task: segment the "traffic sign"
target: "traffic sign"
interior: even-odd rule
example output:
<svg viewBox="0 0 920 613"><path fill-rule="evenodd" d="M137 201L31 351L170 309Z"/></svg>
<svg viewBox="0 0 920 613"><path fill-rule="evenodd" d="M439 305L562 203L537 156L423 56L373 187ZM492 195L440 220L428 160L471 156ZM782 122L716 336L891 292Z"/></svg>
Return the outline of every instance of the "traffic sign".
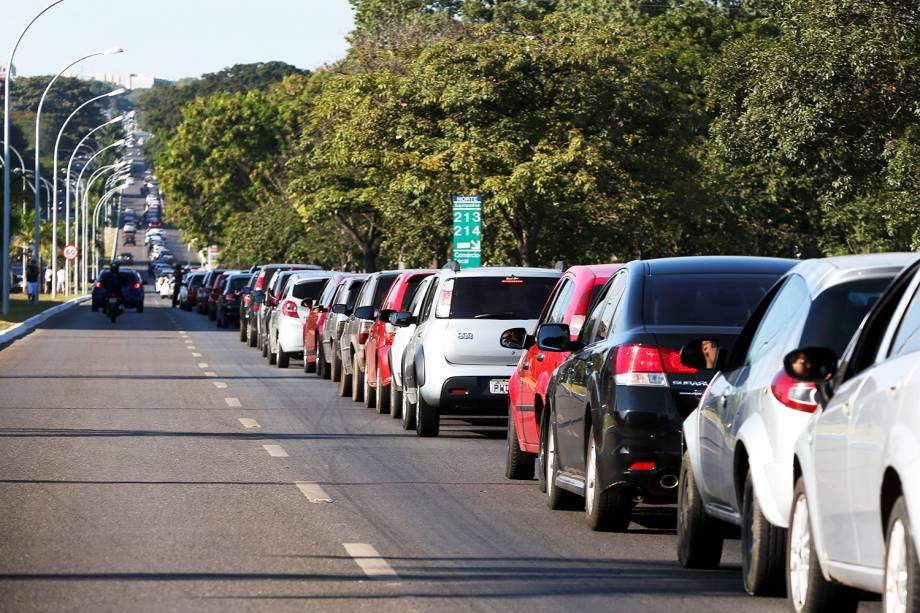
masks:
<svg viewBox="0 0 920 613"><path fill-rule="evenodd" d="M72 243L65 246L62 250L62 256L68 260L74 260L78 257L79 253L79 249Z"/></svg>
<svg viewBox="0 0 920 613"><path fill-rule="evenodd" d="M480 196L453 196L453 259L457 261L462 268L477 267L481 265L482 218L482 200Z"/></svg>

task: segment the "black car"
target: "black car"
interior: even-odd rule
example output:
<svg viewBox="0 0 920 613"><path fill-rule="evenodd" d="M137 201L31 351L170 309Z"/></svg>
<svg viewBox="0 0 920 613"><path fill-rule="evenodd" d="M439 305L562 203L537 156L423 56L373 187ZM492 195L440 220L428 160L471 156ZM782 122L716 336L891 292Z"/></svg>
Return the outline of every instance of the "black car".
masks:
<svg viewBox="0 0 920 613"><path fill-rule="evenodd" d="M660 504L675 503L681 459L681 433L683 420L695 408L713 373L683 366L679 352L686 343L702 337L717 339L720 347L729 349L745 323L773 284L796 262L792 260L744 257L688 257L631 262L615 274L604 287L576 342L572 341L566 324L544 324L537 328L535 341L541 351L571 351L571 355L557 368L547 387L548 404L540 418L540 481L548 496L548 505L554 509L569 505L572 494L583 497L587 519L593 529L625 530L629 524L633 507L638 503Z"/></svg>
<svg viewBox="0 0 920 613"><path fill-rule="evenodd" d="M122 300L125 308L135 308L139 313L144 311L144 294L143 283L139 273L132 269L122 269L116 274L120 275ZM96 312L103 307L108 294L106 286L113 272L107 269L100 272L93 285L91 309Z"/></svg>
<svg viewBox="0 0 920 613"><path fill-rule="evenodd" d="M239 318L240 310L239 304L242 293L247 286L252 276L248 273L234 274L225 279L223 285L223 290L218 297L216 307L216 322L218 327L229 328L231 324L237 322Z"/></svg>
<svg viewBox="0 0 920 613"><path fill-rule="evenodd" d="M215 269L207 272L198 291L197 296L196 311L200 314L208 314L208 298L213 290L214 286L221 274L225 272L225 269Z"/></svg>
<svg viewBox="0 0 920 613"><path fill-rule="evenodd" d="M249 347L255 347L260 346L260 331L258 314L270 283L277 272L287 270L321 270L320 266L304 264L269 264L261 266L250 291L250 299L246 305L242 306L243 310L240 315L241 327L245 326ZM241 340L243 332L241 329Z"/></svg>

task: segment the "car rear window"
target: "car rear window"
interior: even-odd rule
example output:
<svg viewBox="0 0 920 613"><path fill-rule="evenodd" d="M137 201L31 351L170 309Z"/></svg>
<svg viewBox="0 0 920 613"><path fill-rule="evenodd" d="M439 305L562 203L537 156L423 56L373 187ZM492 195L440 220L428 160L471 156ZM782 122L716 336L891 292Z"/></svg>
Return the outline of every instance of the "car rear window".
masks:
<svg viewBox="0 0 920 613"><path fill-rule="evenodd" d="M374 292L372 306L379 308L382 306L384 298L390 289L398 274L396 275L382 275L378 277L376 286Z"/></svg>
<svg viewBox="0 0 920 613"><path fill-rule="evenodd" d="M498 276L476 277L458 277L445 283L440 300L445 300L444 293L451 290L448 282L453 280L450 318L457 319L537 319L558 279L557 277L520 277L511 275L506 277Z"/></svg>
<svg viewBox="0 0 920 613"><path fill-rule="evenodd" d="M799 346L814 346L831 348L841 356L851 338L869 310L877 301L894 278L893 276L880 277L855 280L838 284L823 291L812 303Z"/></svg>
<svg viewBox="0 0 920 613"><path fill-rule="evenodd" d="M233 277L230 281L230 290L234 292L238 292L242 290L248 284L250 277Z"/></svg>
<svg viewBox="0 0 920 613"><path fill-rule="evenodd" d="M292 289L291 297L297 299L307 299L316 300L320 295L328 279L323 278L297 283Z"/></svg>
<svg viewBox="0 0 920 613"><path fill-rule="evenodd" d="M754 274L750 275L736 274L674 274L670 275L653 275L646 278L643 308L644 320L647 325L708 326L742 327L779 275Z"/></svg>
<svg viewBox="0 0 920 613"><path fill-rule="evenodd" d="M131 285L137 281L135 274L130 272L118 272L122 285ZM108 282L112 274L109 270L105 272L101 273L99 280L103 285Z"/></svg>
<svg viewBox="0 0 920 613"><path fill-rule="evenodd" d="M193 275L188 282L189 287L197 287L201 285L203 280L203 275Z"/></svg>

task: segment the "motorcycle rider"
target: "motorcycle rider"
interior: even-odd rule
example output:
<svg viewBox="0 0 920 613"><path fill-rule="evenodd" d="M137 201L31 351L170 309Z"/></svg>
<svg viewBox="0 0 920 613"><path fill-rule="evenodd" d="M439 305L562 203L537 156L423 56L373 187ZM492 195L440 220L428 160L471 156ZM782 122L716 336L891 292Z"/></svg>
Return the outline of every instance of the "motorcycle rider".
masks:
<svg viewBox="0 0 920 613"><path fill-rule="evenodd" d="M182 284L184 274L184 270L178 262L175 265L173 275L173 286L172 305L175 309L179 302L179 298L180 288Z"/></svg>
<svg viewBox="0 0 920 613"><path fill-rule="evenodd" d="M122 292L123 284L119 272L119 264L114 260L110 266L110 273L107 278L105 284L106 294L105 303L107 311L109 297L113 294L118 296L119 303L123 302Z"/></svg>

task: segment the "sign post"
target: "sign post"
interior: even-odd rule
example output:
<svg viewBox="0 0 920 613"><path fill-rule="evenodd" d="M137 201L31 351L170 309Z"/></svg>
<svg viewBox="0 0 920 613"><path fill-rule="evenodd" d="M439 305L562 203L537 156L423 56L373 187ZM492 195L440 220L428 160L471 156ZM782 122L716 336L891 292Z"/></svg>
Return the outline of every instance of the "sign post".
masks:
<svg viewBox="0 0 920 613"><path fill-rule="evenodd" d="M461 268L477 267L481 265L482 217L482 200L480 196L453 196L453 259L457 261Z"/></svg>

